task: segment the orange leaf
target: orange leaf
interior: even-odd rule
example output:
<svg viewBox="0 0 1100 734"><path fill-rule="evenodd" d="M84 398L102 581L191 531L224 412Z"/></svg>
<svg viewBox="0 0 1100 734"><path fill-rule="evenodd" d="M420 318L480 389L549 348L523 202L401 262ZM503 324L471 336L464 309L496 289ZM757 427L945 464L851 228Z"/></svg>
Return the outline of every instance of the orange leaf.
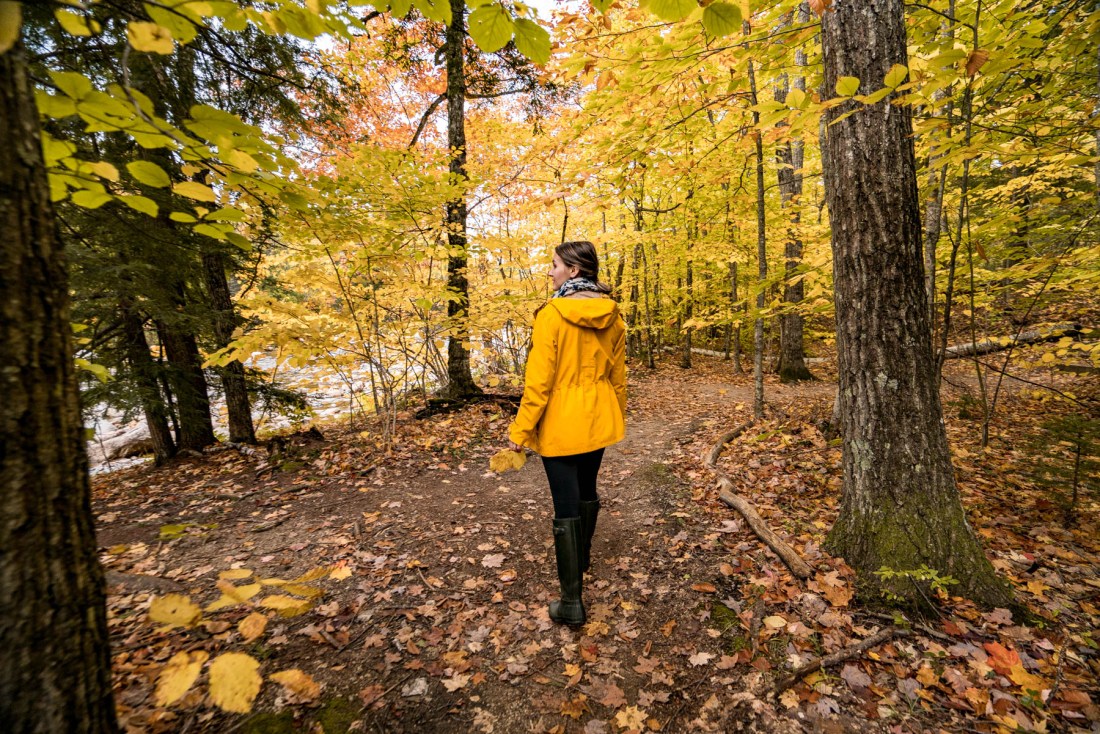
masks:
<svg viewBox="0 0 1100 734"><path fill-rule="evenodd" d="M696 591L706 593L716 593L716 588L713 584L707 583L696 583L691 588Z"/></svg>
<svg viewBox="0 0 1100 734"><path fill-rule="evenodd" d="M831 0L809 0L809 6L814 13L819 17L823 15L825 11L831 6Z"/></svg>
<svg viewBox="0 0 1100 734"><path fill-rule="evenodd" d="M997 672L1002 675L1008 676L1014 666L1021 665L1021 661L1017 653L1013 650L1006 648L998 642L990 642L984 644L984 648L989 655L988 664Z"/></svg>
<svg viewBox="0 0 1100 734"><path fill-rule="evenodd" d="M976 49L968 55L966 63L966 70L967 76L974 76L977 72L989 59L989 54L988 50L982 49Z"/></svg>

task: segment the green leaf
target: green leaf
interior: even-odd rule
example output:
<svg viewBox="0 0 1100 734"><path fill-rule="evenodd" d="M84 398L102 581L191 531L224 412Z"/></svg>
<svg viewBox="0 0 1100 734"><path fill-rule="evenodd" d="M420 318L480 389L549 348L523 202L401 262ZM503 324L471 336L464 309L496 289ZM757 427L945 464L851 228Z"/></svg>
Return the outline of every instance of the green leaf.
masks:
<svg viewBox="0 0 1100 734"><path fill-rule="evenodd" d="M677 21L682 19L691 13L697 6L696 0L649 0L648 6L651 12L663 20L670 21Z"/></svg>
<svg viewBox="0 0 1100 734"><path fill-rule="evenodd" d="M838 79L836 86L836 91L839 96L849 97L855 95L859 89L860 81L858 77L844 76Z"/></svg>
<svg viewBox="0 0 1100 734"><path fill-rule="evenodd" d="M127 27L127 37L130 44L136 51L155 53L163 55L171 55L174 50L174 44L171 32L166 28L155 23L135 21L131 21Z"/></svg>
<svg viewBox="0 0 1100 734"><path fill-rule="evenodd" d="M799 89L791 90L786 99L786 104L793 109L801 109L808 98L805 92Z"/></svg>
<svg viewBox="0 0 1100 734"><path fill-rule="evenodd" d="M615 0L590 0L593 7L597 10L602 13L606 13L614 1Z"/></svg>
<svg viewBox="0 0 1100 734"><path fill-rule="evenodd" d="M150 18L154 23L168 30L174 38L182 44L186 44L193 40L197 34L197 28L194 22L185 17L177 9L172 10L149 3L145 3L144 7Z"/></svg>
<svg viewBox="0 0 1100 734"><path fill-rule="evenodd" d="M905 65L899 64L894 64L884 77L884 85L889 88L893 89L903 83L908 73L908 69Z"/></svg>
<svg viewBox="0 0 1100 734"><path fill-rule="evenodd" d="M483 51L491 53L500 50L512 39L513 31L513 23L507 10L497 2L479 8L470 13L468 20L468 31L470 36Z"/></svg>
<svg viewBox="0 0 1100 734"><path fill-rule="evenodd" d="M398 19L403 18L407 15L412 5L412 0L391 0L390 7L391 16Z"/></svg>
<svg viewBox="0 0 1100 734"><path fill-rule="evenodd" d="M112 200L114 197L102 191L98 191L86 189L74 193L71 198L72 202L84 208L91 209L95 209Z"/></svg>
<svg viewBox="0 0 1100 734"><path fill-rule="evenodd" d="M54 119L61 119L76 114L76 102L68 96L54 95L36 87L35 92L36 103L40 114L46 117Z"/></svg>
<svg viewBox="0 0 1100 734"><path fill-rule="evenodd" d="M155 201L147 197L138 195L119 196L121 201L134 210L145 214L154 217L158 214L159 208Z"/></svg>
<svg viewBox="0 0 1100 734"><path fill-rule="evenodd" d="M243 222L247 219L245 213L238 209L231 207L224 207L207 214L204 218L209 221L224 222Z"/></svg>
<svg viewBox="0 0 1100 734"><path fill-rule="evenodd" d="M216 194L211 188L202 183L191 181L178 182L172 187L174 192L178 194L195 200L209 202L216 202Z"/></svg>
<svg viewBox="0 0 1100 734"><path fill-rule="evenodd" d="M74 360L76 366L81 369L91 373L102 383L107 383L111 376L109 370L104 365L93 363L86 359L77 357Z"/></svg>
<svg viewBox="0 0 1100 734"><path fill-rule="evenodd" d="M19 37L22 22L20 2L5 1L0 2L0 53L4 53L11 48Z"/></svg>
<svg viewBox="0 0 1100 734"><path fill-rule="evenodd" d="M238 233L233 231L225 232L226 239L237 247L246 252L251 251L252 247L252 243L246 238Z"/></svg>
<svg viewBox="0 0 1100 734"><path fill-rule="evenodd" d="M428 19L446 24L450 24L452 19L450 4L448 0L413 0L414 6Z"/></svg>
<svg viewBox="0 0 1100 734"><path fill-rule="evenodd" d="M134 161L127 164L127 170L134 179L140 183L157 188L161 188L168 187L171 182L169 176L156 164L149 161Z"/></svg>
<svg viewBox="0 0 1100 734"><path fill-rule="evenodd" d="M856 97L856 99L864 104L869 105L876 104L888 95L893 92L893 89L889 87L884 87L868 95Z"/></svg>
<svg viewBox="0 0 1100 734"><path fill-rule="evenodd" d="M742 22L741 11L739 7L727 2L714 2L706 7L703 12L702 23L707 33L717 37L728 35L740 29Z"/></svg>
<svg viewBox="0 0 1100 734"><path fill-rule="evenodd" d="M225 232L211 224L200 223L195 225L193 229L195 233L207 236L220 241L225 239Z"/></svg>
<svg viewBox="0 0 1100 734"><path fill-rule="evenodd" d="M198 221L194 216L183 212L173 212L168 215L170 220L182 223L193 223Z"/></svg>
<svg viewBox="0 0 1100 734"><path fill-rule="evenodd" d="M64 30L71 35L76 36L89 36L100 30L99 24L93 19L89 24L89 20L84 14L66 9L56 9L55 16Z"/></svg>
<svg viewBox="0 0 1100 734"><path fill-rule="evenodd" d="M514 19L515 43L517 50L536 64L544 64L549 61L551 50L550 33L536 22L525 18Z"/></svg>
<svg viewBox="0 0 1100 734"><path fill-rule="evenodd" d="M55 85L65 94L75 100L80 101L94 91L91 80L86 76L77 72L55 71L50 71L50 76Z"/></svg>

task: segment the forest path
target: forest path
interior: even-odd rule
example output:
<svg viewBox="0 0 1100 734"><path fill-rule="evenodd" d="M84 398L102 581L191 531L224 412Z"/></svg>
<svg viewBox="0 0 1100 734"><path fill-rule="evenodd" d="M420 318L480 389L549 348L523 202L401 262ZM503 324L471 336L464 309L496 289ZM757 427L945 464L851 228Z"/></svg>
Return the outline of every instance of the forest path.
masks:
<svg viewBox="0 0 1100 734"><path fill-rule="evenodd" d="M124 717L134 730L174 731L181 720L151 705L152 674L164 652L188 641L210 650L238 650L264 657L263 674L299 667L324 685L321 709L276 710L287 702L274 683L266 684L241 731L264 732L274 718L304 730L332 708L364 722L365 731L548 731L618 731L642 726L675 732L692 726L725 729L730 716L744 716L733 638L712 619L715 598L739 609L734 593L742 580L721 575L732 542L748 538L728 511L721 520L700 512L693 500L710 481L691 442L697 431L716 435L751 413L751 384L725 379L726 366L716 361L706 370L632 375L627 437L606 452L599 482L603 505L584 591L589 623L578 630L552 624L545 606L558 592L551 537L552 504L540 459L532 457L520 471L499 476L487 470L487 458L502 447L508 419L489 407L405 424L401 448L388 458L374 457L358 432L330 433L325 442L294 439L275 470L228 449L161 470L137 469L96 479L100 542L111 581L114 643L125 651L115 687ZM286 580L334 564L343 578L313 581L325 594L302 616L272 619L263 638L246 645L234 627L271 588L244 604L206 614L207 627L150 638L143 613L152 596L176 590L203 604L218 598L217 574L232 567ZM209 732L228 725L228 715L202 710L201 683L183 701ZM823 384L808 386L811 393L832 394Z"/></svg>
<svg viewBox="0 0 1100 734"><path fill-rule="evenodd" d="M710 357L686 371L663 362L657 371L631 372L627 438L607 450L600 476L602 511L584 591L589 623L578 630L550 623L545 606L557 593L548 484L538 456L503 476L488 471L488 458L504 446L509 417L490 404L418 421L405 415L393 451L380 454L371 427L326 427L323 441L304 433L288 437L277 455L220 449L158 469L138 468L94 478L98 538L108 574L116 693L121 718L129 731L278 733L355 731L416 732L590 732L878 729L882 723L838 711L837 699L806 690L780 707L765 695L773 671L866 634L877 624L849 609L851 573L819 550L838 498L840 451L814 425L830 413L836 385L821 365L822 381L784 386L767 377L765 400L788 419L767 421L724 453L719 467L817 570L816 578L799 584L730 509L718 502L701 458L718 436L752 416L751 376L731 374L731 364ZM157 706L153 692L167 660L181 650L243 653L258 659L265 681L249 715L228 714L212 706L206 674L170 707ZM150 601L167 593L183 594L205 609L197 626L163 632L147 619ZM296 668L323 685L319 692L290 694L269 676ZM266 629L248 641L238 624L257 613L267 616ZM248 599L211 611L204 607L234 589L250 589ZM896 677L879 681L891 708L906 695ZM1005 519L1010 510L996 505L973 516Z"/></svg>

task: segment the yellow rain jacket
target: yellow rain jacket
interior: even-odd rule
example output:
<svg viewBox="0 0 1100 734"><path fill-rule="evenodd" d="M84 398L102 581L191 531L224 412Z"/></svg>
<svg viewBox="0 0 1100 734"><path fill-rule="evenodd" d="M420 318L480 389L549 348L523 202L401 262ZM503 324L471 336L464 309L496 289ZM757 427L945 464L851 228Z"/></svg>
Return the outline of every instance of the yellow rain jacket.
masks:
<svg viewBox="0 0 1100 734"><path fill-rule="evenodd" d="M618 442L624 438L626 401L625 360L625 326L616 302L608 298L556 298L549 301L536 315L533 334L533 345L527 361L524 389L520 409L508 432L512 442L531 448L543 456L563 456L589 452Z"/></svg>

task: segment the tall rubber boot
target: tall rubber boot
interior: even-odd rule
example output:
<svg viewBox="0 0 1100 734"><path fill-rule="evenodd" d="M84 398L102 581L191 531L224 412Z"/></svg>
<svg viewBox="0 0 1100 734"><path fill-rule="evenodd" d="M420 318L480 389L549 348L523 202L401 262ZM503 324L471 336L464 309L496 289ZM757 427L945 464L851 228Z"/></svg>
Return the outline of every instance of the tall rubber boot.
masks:
<svg viewBox="0 0 1100 734"><path fill-rule="evenodd" d="M580 554L582 542L582 521L580 517L553 520L553 530L558 574L561 590L561 599L549 603L549 616L554 622L570 625L580 625L585 623L586 615L582 600L582 573L580 565Z"/></svg>
<svg viewBox="0 0 1100 734"><path fill-rule="evenodd" d="M581 501L579 504L583 530L581 554L581 569L583 573L587 573L590 567L591 547L598 516L601 507L600 500L594 501Z"/></svg>

